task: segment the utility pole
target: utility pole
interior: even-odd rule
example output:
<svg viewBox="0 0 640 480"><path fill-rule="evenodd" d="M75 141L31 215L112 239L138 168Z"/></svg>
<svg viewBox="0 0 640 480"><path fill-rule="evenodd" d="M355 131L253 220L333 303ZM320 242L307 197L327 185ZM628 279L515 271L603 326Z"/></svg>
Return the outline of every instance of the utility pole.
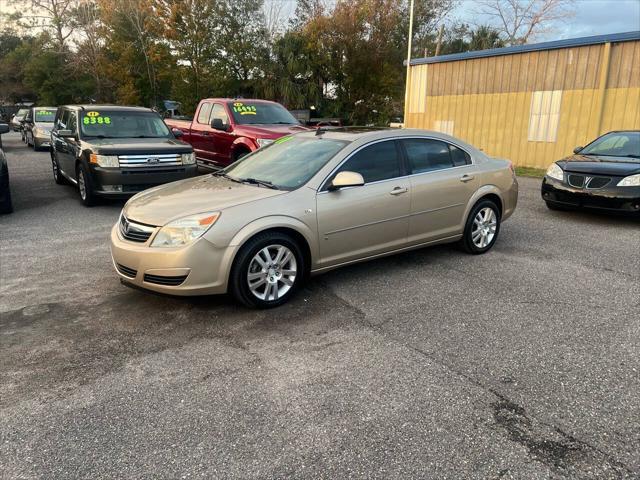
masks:
<svg viewBox="0 0 640 480"><path fill-rule="evenodd" d="M411 0L410 5L409 31L408 38L408 44L406 64L407 69L406 71L405 94L404 110L404 114L403 123L406 124L408 111L409 94L410 80L410 65L412 45L413 18L414 6L414 0Z"/></svg>
<svg viewBox="0 0 640 480"><path fill-rule="evenodd" d="M444 29L444 24L441 24L438 35L436 48L435 52L435 56L439 56L441 48L442 40Z"/></svg>

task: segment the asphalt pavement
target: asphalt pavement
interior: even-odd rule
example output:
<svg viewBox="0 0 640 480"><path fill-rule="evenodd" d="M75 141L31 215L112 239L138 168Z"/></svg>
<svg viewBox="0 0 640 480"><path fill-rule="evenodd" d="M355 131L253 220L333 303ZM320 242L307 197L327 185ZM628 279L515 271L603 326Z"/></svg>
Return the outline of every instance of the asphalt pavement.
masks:
<svg viewBox="0 0 640 480"><path fill-rule="evenodd" d="M53 183L48 152L32 152L13 133L3 139L8 158L15 213L0 217L0 478L448 478L455 479L640 478L640 222L608 215L548 211L539 197L539 179L520 178L520 203L514 216L504 223L494 250L483 256L469 256L450 246L435 247L344 268L312 279L293 301L278 309L257 312L237 306L230 297L174 298L133 290L121 285L111 265L107 236L123 204L115 201L89 209L82 206L74 188Z"/></svg>

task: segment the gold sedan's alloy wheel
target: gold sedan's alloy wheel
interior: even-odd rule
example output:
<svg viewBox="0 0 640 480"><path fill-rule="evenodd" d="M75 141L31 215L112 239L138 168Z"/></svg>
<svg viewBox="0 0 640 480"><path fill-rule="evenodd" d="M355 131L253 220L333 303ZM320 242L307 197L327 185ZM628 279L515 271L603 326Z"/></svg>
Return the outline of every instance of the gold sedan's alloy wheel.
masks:
<svg viewBox="0 0 640 480"><path fill-rule="evenodd" d="M256 253L250 263L247 275L247 280L251 293L257 298L264 301L273 301L277 300L288 293L293 286L297 275L297 264L295 256L291 250L285 246L276 244L267 246Z"/></svg>
<svg viewBox="0 0 640 480"><path fill-rule="evenodd" d="M475 246L479 248L486 248L493 240L495 236L497 225L497 217L493 209L489 207L485 207L478 212L474 218L472 233L472 240Z"/></svg>

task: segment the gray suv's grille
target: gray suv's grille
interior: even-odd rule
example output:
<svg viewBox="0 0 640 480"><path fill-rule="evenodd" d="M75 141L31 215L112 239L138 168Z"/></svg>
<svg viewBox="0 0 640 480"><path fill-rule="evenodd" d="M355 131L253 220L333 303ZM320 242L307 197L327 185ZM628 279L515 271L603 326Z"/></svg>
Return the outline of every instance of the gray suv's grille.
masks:
<svg viewBox="0 0 640 480"><path fill-rule="evenodd" d="M142 154L140 155L122 155L118 156L120 167L131 167L135 168L142 167L165 166L182 166L182 159L181 154Z"/></svg>
<svg viewBox="0 0 640 480"><path fill-rule="evenodd" d="M155 229L154 227L140 224L129 220L123 215L121 215L119 226L120 233L124 239L135 242L142 243L147 241Z"/></svg>

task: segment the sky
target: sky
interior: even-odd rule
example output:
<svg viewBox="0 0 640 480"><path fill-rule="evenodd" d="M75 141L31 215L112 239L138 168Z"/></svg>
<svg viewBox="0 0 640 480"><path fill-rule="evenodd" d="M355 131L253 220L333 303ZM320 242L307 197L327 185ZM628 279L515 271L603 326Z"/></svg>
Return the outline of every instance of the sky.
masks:
<svg viewBox="0 0 640 480"><path fill-rule="evenodd" d="M640 0L574 0L574 15L555 25L553 31L535 38L534 42L596 35L640 30ZM472 24L488 22L477 15L477 0L457 0L458 5L445 21L448 25L456 20ZM285 25L295 8L296 0L265 0L267 7L271 3L277 5L278 16ZM7 12L15 10L15 6L9 4L9 0L0 0L0 11ZM328 5L333 4L336 0L324 0Z"/></svg>
<svg viewBox="0 0 640 480"><path fill-rule="evenodd" d="M640 0L575 0L573 5L574 15L555 25L553 31L547 34L537 37L534 41L549 41L559 39L563 39L640 30ZM474 23L483 23L483 19L476 14L477 5L474 0L459 0L459 6L452 12L450 20L456 18L463 22Z"/></svg>

